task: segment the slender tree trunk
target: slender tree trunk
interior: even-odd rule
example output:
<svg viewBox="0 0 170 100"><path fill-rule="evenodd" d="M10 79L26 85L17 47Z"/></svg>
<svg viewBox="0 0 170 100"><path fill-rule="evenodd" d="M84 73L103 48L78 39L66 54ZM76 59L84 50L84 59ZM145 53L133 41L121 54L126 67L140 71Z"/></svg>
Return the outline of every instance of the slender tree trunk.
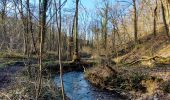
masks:
<svg viewBox="0 0 170 100"><path fill-rule="evenodd" d="M136 4L136 0L133 0L133 4L134 14L134 31L135 43L139 42L138 41L138 30L137 17L137 13Z"/></svg>
<svg viewBox="0 0 170 100"><path fill-rule="evenodd" d="M23 36L24 44L24 54L27 55L28 53L28 22L27 17L24 16L23 9L23 4L22 0L20 0L20 8L18 8L21 18L23 24L24 30ZM17 5L17 4L16 3L16 5Z"/></svg>
<svg viewBox="0 0 170 100"><path fill-rule="evenodd" d="M40 45L41 37L41 28L42 26L41 25L42 21L41 23L42 19L41 21L42 17L42 9L41 5L42 7L41 3L42 5L42 0L39 0L39 13L38 11L39 15L39 18L38 27L39 25L38 29L39 27L38 34L38 42ZM40 48L39 47L39 49L40 49Z"/></svg>
<svg viewBox="0 0 170 100"><path fill-rule="evenodd" d="M52 22L50 22L50 26L49 39L49 51L52 51L52 40L53 42L52 35ZM52 8L50 8L49 15L50 13L50 19L52 16Z"/></svg>
<svg viewBox="0 0 170 100"><path fill-rule="evenodd" d="M6 48L8 48L8 44L7 36L6 23L5 24L6 16L6 12L7 0L3 0L2 3L2 10L1 14L2 26L3 27L2 31L3 37L3 41L5 41L5 46L7 46Z"/></svg>
<svg viewBox="0 0 170 100"><path fill-rule="evenodd" d="M39 96L41 91L42 79L42 56L44 45L43 47L44 43L46 28L46 18L47 4L48 0L43 0L42 3L42 15L40 21L41 19L41 28L40 33L41 31L40 38L40 42L39 46L40 44L39 51L39 77L38 75L39 80L38 85L37 94L36 97L37 95L36 99L38 99Z"/></svg>
<svg viewBox="0 0 170 100"><path fill-rule="evenodd" d="M116 39L115 35L116 37L116 30L115 25L113 25L112 36L112 49L115 50L116 49L115 45L116 43L115 39Z"/></svg>
<svg viewBox="0 0 170 100"><path fill-rule="evenodd" d="M72 59L72 53L73 41L73 34L72 33L74 32L71 32L71 27L69 27L69 31L70 35L69 40L69 59Z"/></svg>
<svg viewBox="0 0 170 100"><path fill-rule="evenodd" d="M30 20L29 17L30 16L29 12L30 14L29 9L29 0L26 0L26 6L27 12L26 10L27 14L27 20L26 18L27 22L26 20L27 26L27 38L29 38L30 29L29 31ZM30 61L31 47L31 45L29 50L28 48L27 55L27 59L29 63ZM28 67L28 75L29 73L28 77L31 78L32 77L31 72L31 68L29 64ZM28 45L30 43L28 40Z"/></svg>
<svg viewBox="0 0 170 100"><path fill-rule="evenodd" d="M106 8L106 10L105 14L106 18L104 20L104 31L103 29L104 33L104 48L106 51L107 47L107 26L108 20L107 22L108 18L108 8Z"/></svg>
<svg viewBox="0 0 170 100"><path fill-rule="evenodd" d="M30 7L30 3L29 5L30 1L31 0L27 0L27 6L28 20L28 27L31 34L32 45L33 45L34 50L33 51L37 54L38 53L36 45L36 42L34 37L33 28L32 18L30 12L31 14Z"/></svg>
<svg viewBox="0 0 170 100"><path fill-rule="evenodd" d="M79 62L80 60L79 54L78 50L79 52L78 41L78 6L79 0L76 0L76 17L75 22L74 35L74 54L73 61L75 62Z"/></svg>
<svg viewBox="0 0 170 100"><path fill-rule="evenodd" d="M109 7L109 1L104 0L105 6L103 10L104 11L102 15L101 13L102 17L102 36L103 42L103 46L106 51L107 48L107 37L108 33L107 35L108 28L107 30L108 23L108 19Z"/></svg>
<svg viewBox="0 0 170 100"><path fill-rule="evenodd" d="M156 5L154 11L154 19L153 23L154 21L153 25L154 23L153 29L154 37L156 37L156 29L157 25L156 24L157 12L157 0L156 1Z"/></svg>
<svg viewBox="0 0 170 100"><path fill-rule="evenodd" d="M73 20L71 33L70 42L70 51L69 49L70 55L71 60L73 57L73 50L74 44L73 43L74 31L75 23L76 15L76 11L73 19Z"/></svg>
<svg viewBox="0 0 170 100"><path fill-rule="evenodd" d="M59 29L58 27L59 31L58 29L59 34L58 38L59 48L59 58L60 72L60 77L62 92L63 100L65 100L64 86L63 81L63 69L62 68L61 55L62 57L61 52L61 7L59 9ZM61 6L61 0L59 0L59 5Z"/></svg>
<svg viewBox="0 0 170 100"><path fill-rule="evenodd" d="M161 1L161 5L162 13L163 21L165 29L166 34L169 39L170 39L169 30L168 25L166 20L165 11L165 10L162 0Z"/></svg>

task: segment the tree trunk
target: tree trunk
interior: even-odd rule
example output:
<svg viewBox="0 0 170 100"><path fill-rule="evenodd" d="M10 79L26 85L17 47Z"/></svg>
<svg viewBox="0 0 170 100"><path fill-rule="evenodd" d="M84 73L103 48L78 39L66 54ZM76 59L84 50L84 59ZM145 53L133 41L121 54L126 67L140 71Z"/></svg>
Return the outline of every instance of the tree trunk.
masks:
<svg viewBox="0 0 170 100"><path fill-rule="evenodd" d="M59 34L58 38L59 48L59 58L60 72L60 77L62 92L63 100L65 100L64 86L63 81L63 72L61 58L61 7L59 9L59 26L58 30ZM59 0L59 6L61 6L61 1L62 0Z"/></svg>
<svg viewBox="0 0 170 100"><path fill-rule="evenodd" d="M78 43L78 6L79 0L76 0L76 18L75 22L74 35L74 54L73 61L75 62L79 62L80 60L79 54L78 50L79 52Z"/></svg>
<svg viewBox="0 0 170 100"><path fill-rule="evenodd" d="M72 27L70 37L69 43L70 41L69 46L70 57L72 60L73 56L73 49L74 43L73 45L74 40L73 42L74 32L75 23L76 15L76 11L73 19Z"/></svg>
<svg viewBox="0 0 170 100"><path fill-rule="evenodd" d="M34 52L37 54L38 53L36 45L36 43L33 32L33 27L32 18L30 12L31 14L30 7L30 3L29 5L30 1L31 0L27 0L27 9L28 17L27 15L28 19L28 27L31 34L32 43L34 51L33 49L33 53ZM32 51L31 49L31 51L30 54Z"/></svg>
<svg viewBox="0 0 170 100"><path fill-rule="evenodd" d="M154 11L154 18L153 25L154 23L153 29L154 37L156 37L156 29L157 25L156 24L157 12L157 0L156 1L156 5Z"/></svg>
<svg viewBox="0 0 170 100"><path fill-rule="evenodd" d="M5 46L7 46L6 48L8 48L8 43L7 37L6 26L5 19L6 21L6 12L7 0L3 0L2 3L2 9L1 13L2 27L3 27L2 31L3 37L3 41L5 41Z"/></svg>
<svg viewBox="0 0 170 100"><path fill-rule="evenodd" d="M104 1L105 5L105 8L102 10L104 11L102 15L102 31L103 45L103 46L106 51L107 45L107 33L108 29L107 28L108 24L108 20L109 6L109 1Z"/></svg>
<svg viewBox="0 0 170 100"><path fill-rule="evenodd" d="M41 27L40 34L41 32L40 37L40 42L39 46L40 44L39 51L39 76L38 77L39 79L37 93L36 98L37 100L39 96L41 91L42 77L42 58L43 48L45 35L46 29L46 18L47 4L48 0L43 0L42 3L42 15L40 21L41 19Z"/></svg>
<svg viewBox="0 0 170 100"><path fill-rule="evenodd" d="M135 43L139 42L138 41L138 30L137 17L137 13L136 4L136 0L133 0L133 4L134 14L134 33Z"/></svg>
<svg viewBox="0 0 170 100"><path fill-rule="evenodd" d="M29 45L28 40L28 36L29 32L28 27L28 18L27 20L28 15L27 18L25 15L24 17L23 8L23 4L22 0L20 0L20 8L18 8L21 18L23 24L24 30L23 36L24 44L24 54L27 55L28 55L28 43ZM17 5L17 4L16 3L16 5Z"/></svg>
<svg viewBox="0 0 170 100"><path fill-rule="evenodd" d="M165 12L165 10L162 0L161 1L161 5L162 13L163 21L165 29L166 34L170 41L169 29L168 26L166 19Z"/></svg>

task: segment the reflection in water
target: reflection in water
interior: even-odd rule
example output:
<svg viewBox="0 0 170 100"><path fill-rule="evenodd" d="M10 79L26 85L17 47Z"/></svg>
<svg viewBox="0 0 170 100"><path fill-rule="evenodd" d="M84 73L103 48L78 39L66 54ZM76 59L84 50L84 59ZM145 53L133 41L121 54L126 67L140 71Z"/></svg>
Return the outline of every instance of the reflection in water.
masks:
<svg viewBox="0 0 170 100"><path fill-rule="evenodd" d="M64 73L63 77L65 92L68 97L72 100L121 100L120 97L119 97L112 93L104 92L99 90L94 87L91 86L84 78L84 76L82 72L70 72L65 74ZM55 79L55 84L56 82L57 86L60 86L60 82L59 77L58 75Z"/></svg>

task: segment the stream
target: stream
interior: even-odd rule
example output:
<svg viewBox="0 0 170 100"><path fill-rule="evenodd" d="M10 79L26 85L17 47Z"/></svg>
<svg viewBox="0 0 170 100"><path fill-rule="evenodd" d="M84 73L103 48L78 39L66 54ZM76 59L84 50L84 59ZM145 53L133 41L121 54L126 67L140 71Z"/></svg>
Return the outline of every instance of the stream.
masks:
<svg viewBox="0 0 170 100"><path fill-rule="evenodd" d="M69 100L122 100L122 97L116 93L106 91L102 91L92 86L84 77L84 76L83 72L68 72L70 73L66 73L63 75L64 87L66 95L71 99ZM59 76L56 76L55 79L55 85L56 83L58 87L62 86L60 84L60 80Z"/></svg>

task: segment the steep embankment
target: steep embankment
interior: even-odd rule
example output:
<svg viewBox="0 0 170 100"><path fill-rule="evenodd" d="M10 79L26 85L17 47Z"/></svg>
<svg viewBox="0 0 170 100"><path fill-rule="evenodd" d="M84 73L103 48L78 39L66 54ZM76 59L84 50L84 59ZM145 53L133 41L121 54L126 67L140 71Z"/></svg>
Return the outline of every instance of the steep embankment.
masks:
<svg viewBox="0 0 170 100"><path fill-rule="evenodd" d="M170 42L165 34L159 34L155 37L152 35L146 36L139 40L139 44L136 45L129 43L127 47L124 51L123 54L119 54L119 56L112 59L118 64L116 65L111 65L107 66L99 65L95 67L88 70L85 75L88 80L93 84L102 88L116 91L120 92L120 93L124 91L130 98L139 99L155 99L157 98L161 100L165 100L170 98L170 67ZM116 73L113 76L112 73ZM104 73L105 74L100 74L100 73Z"/></svg>
<svg viewBox="0 0 170 100"><path fill-rule="evenodd" d="M170 42L165 34L159 34L155 37L152 35L147 36L139 40L140 42L139 44L135 45L133 45L133 47L128 47L124 50L128 52L121 56L119 56L116 58L113 59L118 63L124 62L125 63L129 63L136 60L148 58L154 57L158 56L156 57L170 57ZM128 45L132 46L132 44L129 43Z"/></svg>
<svg viewBox="0 0 170 100"><path fill-rule="evenodd" d="M163 34L159 34L155 37L152 35L147 36L141 39L140 40L140 44L137 45L130 49L129 48L129 52L123 55L113 59L116 62L121 65L122 64L126 66L136 67L140 66L145 67L150 67L150 71L149 69L147 69L150 75L152 75L156 76L165 80L170 80L170 42L165 34L161 33ZM143 69L146 70L146 68ZM135 67L134 69L136 69Z"/></svg>

